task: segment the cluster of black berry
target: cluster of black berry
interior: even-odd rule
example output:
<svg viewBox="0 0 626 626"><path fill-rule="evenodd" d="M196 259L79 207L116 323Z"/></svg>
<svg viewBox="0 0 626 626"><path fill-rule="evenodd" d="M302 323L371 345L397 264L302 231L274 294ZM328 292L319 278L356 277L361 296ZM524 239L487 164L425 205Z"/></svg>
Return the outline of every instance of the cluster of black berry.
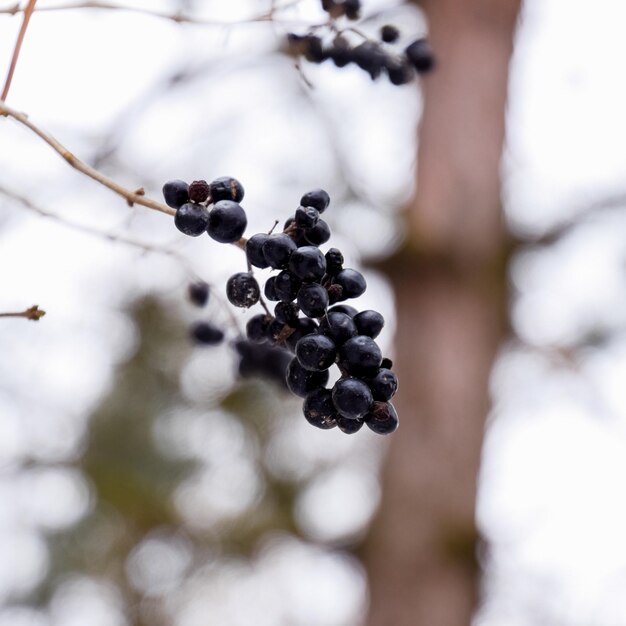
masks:
<svg viewBox="0 0 626 626"><path fill-rule="evenodd" d="M425 38L416 39L402 51L395 50L386 44L395 44L400 36L399 30L393 25L384 25L380 32L381 42L367 39L353 47L344 34L335 34L329 43L325 43L321 37L310 32L302 35L293 33L288 34L288 42L290 50L293 54L303 57L313 63L322 63L329 59L338 67L344 67L350 64L355 64L370 75L371 79L375 81L384 71L393 85L403 85L409 83L416 74L425 74L432 70L435 64L435 58L428 42Z"/></svg>
<svg viewBox="0 0 626 626"><path fill-rule="evenodd" d="M325 254L318 248L330 239L330 227L320 216L329 206L330 198L326 192L318 189L304 195L294 215L288 219L281 233L258 233L246 240L241 239L247 223L245 212L239 203L245 195L241 184L233 178L221 178L208 184L204 181L194 181L189 187L182 181L169 181L163 188L166 203L176 208L175 225L185 234L196 236L206 231L212 238L224 243L236 243L245 248L249 271L236 273L227 280L226 296L233 306L248 308L260 302L266 311L251 317L246 326L246 338L237 341L234 346L241 357L239 371L243 376L263 374L283 381L293 393L304 398L303 411L305 418L313 425L325 429L337 426L345 433L355 433L365 423L375 432L382 434L393 432L398 424L398 416L390 400L397 390L398 382L390 360L383 357L375 339L384 327L384 317L374 310L357 311L353 306L340 303L364 294L367 282L359 271L345 267L342 252L332 247ZM209 322L200 322L192 328L193 337L201 343L213 344L223 340L223 334ZM252 267L278 270L264 284L265 299L276 302L272 315L261 294L261 288L253 274ZM190 287L190 297L198 304L203 304L208 297L197 283ZM336 364L341 375L331 389L327 388L330 367Z"/></svg>

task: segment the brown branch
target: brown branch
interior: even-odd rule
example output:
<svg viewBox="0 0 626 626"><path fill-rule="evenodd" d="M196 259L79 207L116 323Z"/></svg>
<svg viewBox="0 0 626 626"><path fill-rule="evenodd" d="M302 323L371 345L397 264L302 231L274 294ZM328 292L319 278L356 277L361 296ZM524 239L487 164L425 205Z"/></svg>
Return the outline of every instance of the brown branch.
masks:
<svg viewBox="0 0 626 626"><path fill-rule="evenodd" d="M37 0L29 0L28 4L24 10L24 14L22 23L14 49L13 54L2 93L0 96L0 100L4 101L7 98L16 66L19 56L21 48L31 16L35 8Z"/></svg>
<svg viewBox="0 0 626 626"><path fill-rule="evenodd" d="M34 305L29 308L21 312L16 312L0 313L0 317L25 318L32 321L37 321L47 313L38 307L38 305Z"/></svg>
<svg viewBox="0 0 626 626"><path fill-rule="evenodd" d="M61 156L70 166L115 192L127 200L130 206L137 204L171 215L175 215L175 210L164 204L155 201L145 196L142 188L134 191L125 188L80 160L56 139L30 121L28 116L13 109L0 100L0 116L10 117L29 129L39 137Z"/></svg>

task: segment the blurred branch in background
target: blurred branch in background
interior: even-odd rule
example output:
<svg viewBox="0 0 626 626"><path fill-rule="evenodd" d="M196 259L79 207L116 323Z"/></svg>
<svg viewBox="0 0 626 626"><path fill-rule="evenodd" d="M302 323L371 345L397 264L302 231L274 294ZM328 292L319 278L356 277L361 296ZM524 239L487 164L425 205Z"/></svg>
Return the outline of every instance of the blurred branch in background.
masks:
<svg viewBox="0 0 626 626"><path fill-rule="evenodd" d="M7 98L21 49L31 16L35 8L37 0L30 0L23 11L24 12L22 24L19 32L3 89L0 97L0 101L5 101Z"/></svg>
<svg viewBox="0 0 626 626"><path fill-rule="evenodd" d="M44 310L40 309L38 305L34 305L21 312L5 313L0 312L0 317L5 318L24 318L33 321L37 321L47 313Z"/></svg>

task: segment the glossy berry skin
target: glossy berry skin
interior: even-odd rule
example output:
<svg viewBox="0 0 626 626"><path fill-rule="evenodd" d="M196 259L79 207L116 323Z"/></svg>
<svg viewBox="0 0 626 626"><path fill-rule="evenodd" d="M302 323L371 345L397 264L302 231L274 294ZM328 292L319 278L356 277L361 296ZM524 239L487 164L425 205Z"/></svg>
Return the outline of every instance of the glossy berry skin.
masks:
<svg viewBox="0 0 626 626"><path fill-rule="evenodd" d="M249 238L246 243L246 254L248 262L253 266L263 269L269 266L269 263L267 262L263 253L263 246L270 236L264 233L258 233Z"/></svg>
<svg viewBox="0 0 626 626"><path fill-rule="evenodd" d="M340 346L353 337L357 336L357 329L355 324L351 317L347 314L335 311L329 311L320 321L320 333L329 336L337 346Z"/></svg>
<svg viewBox="0 0 626 626"><path fill-rule="evenodd" d="M398 380L396 375L391 370L384 368L380 368L374 377L366 379L366 381L372 392L373 398L378 401L388 401L396 394L398 387Z"/></svg>
<svg viewBox="0 0 626 626"><path fill-rule="evenodd" d="M329 226L323 219L319 219L315 226L304 230L304 239L310 244L316 246L322 245L329 240L331 235Z"/></svg>
<svg viewBox="0 0 626 626"><path fill-rule="evenodd" d="M326 270L329 275L333 276L343 269L344 257L340 250L336 248L331 248L325 253L326 266Z"/></svg>
<svg viewBox="0 0 626 626"><path fill-rule="evenodd" d="M246 327L246 334L249 340L256 342L262 342L268 338L268 331L272 318L266 314L257 314L248 320Z"/></svg>
<svg viewBox="0 0 626 626"><path fill-rule="evenodd" d="M329 338L323 335L315 334L311 334L303 337L297 342L295 350L296 356L301 366L305 369L311 371L320 371L327 370L335 361L337 352L334 342Z"/></svg>
<svg viewBox="0 0 626 626"><path fill-rule="evenodd" d="M432 70L435 64L435 58L429 43L426 39L418 39L410 44L405 50L405 54L408 60L419 73L426 73Z"/></svg>
<svg viewBox="0 0 626 626"><path fill-rule="evenodd" d="M353 318L357 315L358 312L356 308L346 304L338 304L331 307L327 312L339 312L344 313L349 316Z"/></svg>
<svg viewBox="0 0 626 626"><path fill-rule="evenodd" d="M364 420L368 427L374 432L378 434L389 434L393 432L397 429L399 422L398 416L394 406L388 402L381 402L375 401L369 413L365 416Z"/></svg>
<svg viewBox="0 0 626 626"><path fill-rule="evenodd" d="M299 289L297 299L298 305L304 314L310 317L321 317L326 311L328 304L328 292L321 285L315 284L305 284Z"/></svg>
<svg viewBox="0 0 626 626"><path fill-rule="evenodd" d="M222 200L230 200L238 203L241 202L244 196L244 189L241 183L237 180L231 177L220 177L211 182L209 186L210 199L212 203L216 203Z"/></svg>
<svg viewBox="0 0 626 626"><path fill-rule="evenodd" d="M245 231L247 224L247 219L244 209L237 203L230 200L221 200L215 204L209 214L209 221L207 230L210 237L221 243L232 243L239 240Z"/></svg>
<svg viewBox="0 0 626 626"><path fill-rule="evenodd" d="M224 332L209 322L197 322L191 326L190 334L192 338L196 343L204 345L218 345L224 340Z"/></svg>
<svg viewBox="0 0 626 626"><path fill-rule="evenodd" d="M303 195L300 201L301 206L306 207L314 207L321 215L328 207L330 202L330 198L327 192L322 189L315 189Z"/></svg>
<svg viewBox="0 0 626 626"><path fill-rule="evenodd" d="M187 291L189 299L193 304L199 307L202 307L206 305L209 299L210 291L209 285L203 281L195 281L197 282L190 283Z"/></svg>
<svg viewBox="0 0 626 626"><path fill-rule="evenodd" d="M207 182L203 180L199 180L197 181L193 181L189 186L188 193L190 201L196 203L204 203L209 197L209 186Z"/></svg>
<svg viewBox="0 0 626 626"><path fill-rule="evenodd" d="M310 228L314 226L319 219L319 211L313 207L299 207L295 213L294 220L296 225L302 228Z"/></svg>
<svg viewBox="0 0 626 626"><path fill-rule="evenodd" d="M296 298L300 288L301 282L287 270L284 270L275 277L274 288L277 299L284 302L291 302Z"/></svg>
<svg viewBox="0 0 626 626"><path fill-rule="evenodd" d="M334 386L332 392L333 403L339 414L348 419L359 419L364 417L369 411L372 405L373 399L370 389L364 382L356 378L349 377L338 380Z"/></svg>
<svg viewBox="0 0 626 626"><path fill-rule="evenodd" d="M264 289L264 294L267 299L271 301L278 301L279 298L276 292L276 277L273 276L268 278L265 284Z"/></svg>
<svg viewBox="0 0 626 626"><path fill-rule="evenodd" d="M291 254L298 248L293 239L284 233L277 233L269 236L262 247L263 254L267 263L274 269L282 269L287 267Z"/></svg>
<svg viewBox="0 0 626 626"><path fill-rule="evenodd" d="M200 235L207 230L209 219L209 213L203 206L191 203L186 203L177 209L174 219L175 225L177 229L186 235L195 237Z"/></svg>
<svg viewBox="0 0 626 626"><path fill-rule="evenodd" d="M311 391L306 397L303 404L303 413L307 421L314 426L323 429L328 429L333 428L336 424L337 413L333 403L331 391L327 389L322 388Z"/></svg>
<svg viewBox="0 0 626 626"><path fill-rule="evenodd" d="M350 339L341 347L339 354L339 363L351 374L357 376L374 376L381 364L382 360L382 355L380 349L374 340L366 336L358 336Z"/></svg>
<svg viewBox="0 0 626 626"><path fill-rule="evenodd" d="M226 286L227 299L235 306L243 308L249 308L258 302L260 297L260 288L258 283L252 274L245 272L241 272L233 275L228 279Z"/></svg>
<svg viewBox="0 0 626 626"><path fill-rule="evenodd" d="M364 423L362 419L349 419L342 416L338 415L336 419L336 422L339 429L346 434L353 434L359 431L362 427Z"/></svg>
<svg viewBox="0 0 626 626"><path fill-rule="evenodd" d="M286 343L290 350L294 352L298 341L303 337L309 334L316 333L318 329L318 327L315 321L307 317L303 317L298 319L295 325L294 330L287 339Z"/></svg>
<svg viewBox="0 0 626 626"><path fill-rule="evenodd" d="M294 303L281 301L275 306L274 313L277 320L294 328L297 324L299 309Z"/></svg>
<svg viewBox="0 0 626 626"><path fill-rule="evenodd" d="M379 312L372 310L364 310L354 316L354 322L358 331L358 334L368 336L375 339L380 333L385 323L384 317Z"/></svg>
<svg viewBox="0 0 626 626"><path fill-rule="evenodd" d="M348 268L340 271L335 277L333 283L341 286L343 290L341 298L343 300L350 298L357 298L365 292L367 285L365 279L361 273L353 269Z"/></svg>
<svg viewBox="0 0 626 626"><path fill-rule="evenodd" d="M398 39L400 34L398 29L394 25L387 24L381 27L381 38L383 42L388 43L394 43Z"/></svg>
<svg viewBox="0 0 626 626"><path fill-rule="evenodd" d="M328 369L320 372L306 370L299 363L297 358L293 358L287 369L286 381L289 389L296 395L304 398L312 391L318 388L323 388L328 381L329 376Z"/></svg>
<svg viewBox="0 0 626 626"><path fill-rule="evenodd" d="M166 204L171 207L177 209L189 202L188 187L187 182L177 179L165 183L162 189L163 194Z"/></svg>
<svg viewBox="0 0 626 626"><path fill-rule="evenodd" d="M297 249L291 256L289 260L289 271L299 279L304 282L316 282L321 280L326 271L326 261L322 252L316 246L304 246Z"/></svg>

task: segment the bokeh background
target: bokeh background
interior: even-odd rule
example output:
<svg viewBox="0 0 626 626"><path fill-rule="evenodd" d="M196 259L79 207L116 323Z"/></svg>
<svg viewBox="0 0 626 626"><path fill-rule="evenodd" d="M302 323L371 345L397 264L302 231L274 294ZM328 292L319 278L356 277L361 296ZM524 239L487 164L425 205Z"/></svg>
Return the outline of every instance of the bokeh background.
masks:
<svg viewBox="0 0 626 626"><path fill-rule="evenodd" d="M264 380L238 380L232 349L192 347L187 338L188 323L205 316L227 327L232 337L245 322L246 313L227 314L221 294L227 276L246 267L240 251L208 240L183 238L166 215L134 207L72 169L27 129L4 117L0 121L0 311L21 310L37 302L48 313L38 324L15 318L0 320L0 626L242 625L341 626L464 622L422 620L404 595L375 592L384 538L391 534L407 554L389 549L385 568L419 570L421 557L412 550L434 500L407 507L401 532L385 518L417 474L437 477L449 459L409 445L423 416L409 392L422 371L437 370L437 354L414 351L414 367L400 356L400 431L385 440L364 430L353 436L311 428L301 417L299 402ZM626 8L616 1L525 0L516 17L504 120L507 132L499 168L506 253L498 294L507 309L488 386L489 400L474 444L479 453L486 416L476 512L478 534L464 527L453 543L469 562L477 555L480 568L465 567L480 593L475 626L626 626L626 502L626 174L626 91L621 76L626 44L622 31ZM273 20L259 20L273 5L261 0L123 2L141 11L102 9L42 10L60 3L39 0L7 102L50 132L77 155L131 189L141 186L157 200L164 181L234 175L244 183L250 233L264 231L293 212L303 191L320 186L330 191L332 241L367 278L369 288L358 307L379 309L388 319L380 343L391 358L424 329L419 307L396 318L397 269L416 245L406 213L425 184L416 173L420 121L429 79L399 88L352 67L296 65L283 48L284 35L326 20L317 0L276 3ZM429 31L428 6L364 0L362 31L374 36L384 22L400 26L405 44ZM0 2L0 68L7 68L21 21L12 2ZM191 270L215 286L208 310L194 309L184 297ZM469 100L488 70L468 56L464 77ZM460 217L461 234L482 228L468 196L468 214ZM197 23L182 24L141 10L193 16ZM473 18L487 30L498 26L487 9ZM466 425L447 434L460 448L466 443ZM442 478L441 501L459 497ZM435 602L446 606L445 579ZM403 475L388 465L402 455ZM417 589L433 581L407 579ZM472 345L458 360L473 361ZM403 436L410 448L395 448Z"/></svg>

